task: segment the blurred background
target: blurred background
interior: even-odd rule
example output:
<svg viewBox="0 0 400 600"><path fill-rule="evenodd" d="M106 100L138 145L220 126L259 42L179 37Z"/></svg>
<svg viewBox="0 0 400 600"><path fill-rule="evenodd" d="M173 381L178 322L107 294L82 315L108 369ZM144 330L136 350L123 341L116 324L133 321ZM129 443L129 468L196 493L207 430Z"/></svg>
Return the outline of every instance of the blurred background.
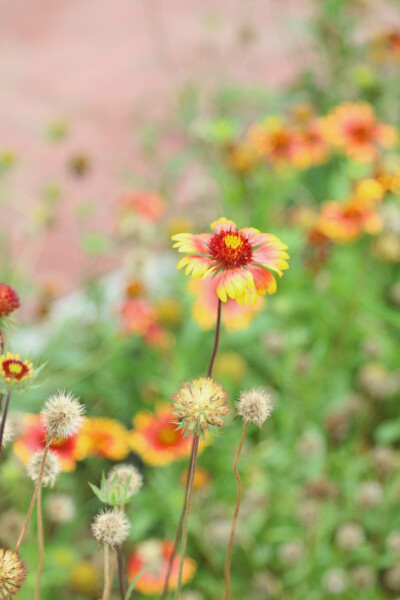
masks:
<svg viewBox="0 0 400 600"><path fill-rule="evenodd" d="M42 600L99 598L102 590L101 555L90 532L90 522L101 506L87 482L98 484L102 473L120 461L131 462L143 472L144 486L127 511L133 527L124 552L131 580L146 563L161 590L165 544L174 537L183 495L188 447L176 436L168 412L168 400L182 381L204 374L211 354L216 311L216 291L175 271L179 258L169 239L175 232L209 232L209 223L222 216L279 236L289 247L290 268L278 282L278 292L250 309L230 301L224 307L222 336L213 376L227 388L232 409L240 391L256 385L269 389L276 408L264 431L250 430L242 459L244 497L233 562L232 600L319 600L329 598L379 600L400 598L399 358L400 256L400 5L398 0L249 0L191 1L175 0L36 0L34 10L25 0L1 1L0 70L2 77L0 115L0 280L17 290L21 303L5 333L6 349L46 366L40 374L41 387L13 396L10 409L15 431L14 443L7 445L0 470L0 543L12 547L32 488L24 466L43 441L38 415L46 396L58 389L72 390L87 405L88 425L71 446L58 448L65 470L52 490L44 490L47 550ZM189 541L185 600L216 600L223 592L222 570L236 490L231 469L241 424L229 418L222 434L209 442L200 455ZM30 575L18 598L32 599L35 577L36 545L34 523L22 555ZM158 595L143 575L134 594L138 599Z"/></svg>

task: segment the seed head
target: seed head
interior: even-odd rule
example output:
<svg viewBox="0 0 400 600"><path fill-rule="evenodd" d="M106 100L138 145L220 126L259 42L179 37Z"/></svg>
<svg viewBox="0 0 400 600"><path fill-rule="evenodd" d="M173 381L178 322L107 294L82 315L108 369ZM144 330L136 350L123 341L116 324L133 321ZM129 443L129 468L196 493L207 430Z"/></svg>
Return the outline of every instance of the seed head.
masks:
<svg viewBox="0 0 400 600"><path fill-rule="evenodd" d="M83 414L85 409L71 393L59 392L48 399L41 412L42 418L46 427L48 437L57 441L71 437L76 434L83 422Z"/></svg>
<svg viewBox="0 0 400 600"><path fill-rule="evenodd" d="M345 550L350 551L354 550L358 548L362 545L365 540L365 535L364 531L361 526L356 523L349 522L342 525L338 530L336 534L336 541L339 547Z"/></svg>
<svg viewBox="0 0 400 600"><path fill-rule="evenodd" d="M130 496L137 494L143 485L143 477L137 468L132 465L125 463L116 466L108 473L107 482L108 487L121 488L126 488L126 493Z"/></svg>
<svg viewBox="0 0 400 600"><path fill-rule="evenodd" d="M383 500L383 489L381 485L378 481L371 480L361 483L357 491L357 497L358 503L361 508L372 508L381 504Z"/></svg>
<svg viewBox="0 0 400 600"><path fill-rule="evenodd" d="M0 600L8 600L18 593L26 577L26 572L24 564L19 558L18 554L11 550L0 549Z"/></svg>
<svg viewBox="0 0 400 600"><path fill-rule="evenodd" d="M173 395L172 413L178 428L184 430L187 435L203 435L207 431L213 432L218 428L222 428L224 423L221 417L225 415L229 414L230 410L226 403L227 393L221 385L209 377L202 377L191 382L185 381L179 389L177 394Z"/></svg>
<svg viewBox="0 0 400 600"><path fill-rule="evenodd" d="M125 513L118 510L109 510L105 511L101 511L95 518L92 524L92 533L99 543L108 544L113 546L122 544L127 538L130 530L130 525Z"/></svg>
<svg viewBox="0 0 400 600"><path fill-rule="evenodd" d="M62 524L71 522L74 518L76 511L75 501L70 496L63 494L51 494L46 501L46 505L45 505L47 516L53 523Z"/></svg>
<svg viewBox="0 0 400 600"><path fill-rule="evenodd" d="M238 415L243 417L244 422L248 423L252 422L261 429L264 422L271 414L273 409L273 405L269 394L261 388L253 388L247 391L241 392L237 406Z"/></svg>
<svg viewBox="0 0 400 600"><path fill-rule="evenodd" d="M345 571L340 568L331 568L324 574L322 582L324 588L329 594L334 595L340 595L345 591L348 586L347 576Z"/></svg>
<svg viewBox="0 0 400 600"><path fill-rule="evenodd" d="M5 447L8 442L12 441L12 440L14 436L14 430L12 425L9 419L7 419L5 423L5 427L4 429L2 442L2 446ZM1 414L0 412L0 422L1 420Z"/></svg>
<svg viewBox="0 0 400 600"><path fill-rule="evenodd" d="M60 471L60 464L56 455L50 452L48 452L46 457L42 480L42 485L46 487L49 483L52 488ZM37 482L39 478L43 459L44 451L36 451L27 466L27 471L30 478L35 482Z"/></svg>

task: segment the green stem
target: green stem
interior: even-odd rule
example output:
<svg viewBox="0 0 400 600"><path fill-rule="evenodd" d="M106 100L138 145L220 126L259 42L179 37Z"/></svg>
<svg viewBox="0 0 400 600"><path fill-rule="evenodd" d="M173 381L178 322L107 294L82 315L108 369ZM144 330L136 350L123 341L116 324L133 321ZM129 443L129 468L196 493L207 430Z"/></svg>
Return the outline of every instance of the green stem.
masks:
<svg viewBox="0 0 400 600"><path fill-rule="evenodd" d="M4 432L7 416L9 405L11 393L10 390L7 394L4 407L2 414L0 429L0 460L1 460L3 441Z"/></svg>

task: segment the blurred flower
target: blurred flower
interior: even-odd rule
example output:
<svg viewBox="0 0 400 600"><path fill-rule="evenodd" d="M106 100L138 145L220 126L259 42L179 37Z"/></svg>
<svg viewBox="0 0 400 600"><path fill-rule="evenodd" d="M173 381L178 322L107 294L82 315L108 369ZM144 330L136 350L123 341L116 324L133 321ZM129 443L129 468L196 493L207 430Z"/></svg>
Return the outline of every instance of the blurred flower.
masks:
<svg viewBox="0 0 400 600"><path fill-rule="evenodd" d="M239 230L233 221L222 218L210 224L215 234L204 233L199 235L184 233L173 236L174 246L180 252L190 253L179 261L177 268L186 267L186 274L190 274L193 278L213 276L217 283L216 290L218 296L224 303L229 298L235 299L239 304L253 302L257 300L257 294L262 296L268 293L273 294L276 290L276 281L268 269L275 271L281 276L282 270L288 268L286 246L275 236L271 234L264 234L253 228L246 228Z"/></svg>
<svg viewBox="0 0 400 600"><path fill-rule="evenodd" d="M159 194L148 192L127 192L120 201L118 206L119 218L123 219L130 215L136 215L148 222L154 222L159 220L165 212L165 203L163 198Z"/></svg>
<svg viewBox="0 0 400 600"><path fill-rule="evenodd" d="M226 547L230 538L231 528L231 520L227 518L217 518L217 519L209 521L206 527L205 533L206 537L212 545L221 548ZM243 528L242 524L238 524L236 532L236 539L240 541L243 537Z"/></svg>
<svg viewBox="0 0 400 600"><path fill-rule="evenodd" d="M48 452L45 460L43 473L41 482L44 487L50 484L50 488L54 486L57 477L60 471L60 464L56 455L51 452ZM34 483L35 483L39 480L44 453L43 449L35 452L27 465L27 473Z"/></svg>
<svg viewBox="0 0 400 600"><path fill-rule="evenodd" d="M362 205L367 206L375 205L380 202L383 198L385 193L385 189L381 182L377 179L367 178L368 179L363 179L356 183L353 191L353 195L354 199Z"/></svg>
<svg viewBox="0 0 400 600"><path fill-rule="evenodd" d="M310 527L317 523L319 519L321 510L320 504L318 501L311 499L307 499L300 502L298 509L298 519L301 524L306 527Z"/></svg>
<svg viewBox="0 0 400 600"><path fill-rule="evenodd" d="M204 596L198 592L193 591L190 591L183 593L181 597L181 600L204 600Z"/></svg>
<svg viewBox="0 0 400 600"><path fill-rule="evenodd" d="M330 148L325 139L321 125L321 120L317 119L311 119L301 126L297 128L297 142L293 158L293 163L297 168L306 169L312 166L320 164L327 160L330 152Z"/></svg>
<svg viewBox="0 0 400 600"><path fill-rule="evenodd" d="M130 529L130 523L125 513L118 509L116 510L102 510L95 518L91 527L94 536L99 543L108 544L112 546L121 545L128 537Z"/></svg>
<svg viewBox="0 0 400 600"><path fill-rule="evenodd" d="M330 568L324 575L322 581L322 585L326 592L332 595L338 595L343 593L347 588L347 574L343 569L339 568Z"/></svg>
<svg viewBox="0 0 400 600"><path fill-rule="evenodd" d="M46 429L41 419L40 415L26 414L24 417L23 435L15 441L13 445L13 450L23 463L26 464L30 461L32 454L39 450L44 450L46 443ZM71 471L75 468L77 457L76 449L77 441L77 436L57 442L51 442L50 447L51 451L58 457L62 470L67 471Z"/></svg>
<svg viewBox="0 0 400 600"><path fill-rule="evenodd" d="M133 298L128 298L124 303L121 309L122 323L122 329L124 333L129 334L133 333L139 335L147 345L161 349L169 348L171 344L171 335L160 325L157 313L153 304L149 300L142 298L137 297Z"/></svg>
<svg viewBox="0 0 400 600"><path fill-rule="evenodd" d="M380 147L387 148L393 146L397 139L397 134L395 128L379 122L372 106L364 102L357 103L344 103L334 108L331 112L325 119L323 124L324 134L328 142L344 151L347 155L356 160L362 162L371 162L377 158Z"/></svg>
<svg viewBox="0 0 400 600"><path fill-rule="evenodd" d="M282 544L278 550L279 556L282 562L283 563L288 566L293 566L299 563L304 558L305 554L305 547L303 542L299 540L292 540Z"/></svg>
<svg viewBox="0 0 400 600"><path fill-rule="evenodd" d="M202 329L207 330L214 328L217 317L218 298L217 291L218 282L217 278L207 278L203 280L196 279L189 282L189 290L196 295L192 310L193 319L199 324ZM222 310L222 321L227 331L234 331L248 328L254 317L264 306L264 300L258 296L253 304L247 305L241 305L234 299L228 298Z"/></svg>
<svg viewBox="0 0 400 600"><path fill-rule="evenodd" d="M143 477L137 468L127 463L122 463L112 468L107 477L107 484L111 487L123 487L130 496L137 494L143 485Z"/></svg>
<svg viewBox="0 0 400 600"><path fill-rule="evenodd" d="M117 461L124 459L129 452L128 435L128 431L122 424L115 420L105 417L90 417L85 420L83 425L77 438L76 447L76 455L79 461L89 456L98 456Z"/></svg>
<svg viewBox="0 0 400 600"><path fill-rule="evenodd" d="M394 553L400 556L400 530L393 530L395 531L391 531L387 538L386 542L386 546L389 551Z"/></svg>
<svg viewBox="0 0 400 600"><path fill-rule="evenodd" d="M257 152L271 164L275 166L283 166L294 165L299 151L300 141L299 137L294 128L284 123L280 118L273 117L265 120L262 124L253 125L248 134L249 144L253 145Z"/></svg>
<svg viewBox="0 0 400 600"><path fill-rule="evenodd" d="M79 177L83 177L89 172L90 168L90 163L89 159L86 155L82 154L77 154L74 156L72 156L69 162L69 169L74 176Z"/></svg>
<svg viewBox="0 0 400 600"><path fill-rule="evenodd" d="M389 29L378 34L372 41L370 45L370 50L372 58L377 62L380 63L385 61L400 62L400 29Z"/></svg>
<svg viewBox="0 0 400 600"><path fill-rule="evenodd" d="M171 411L170 405L166 403L161 403L157 405L154 413L147 411L140 411L133 417L132 421L134 429L129 433L129 443L132 450L138 453L145 463L154 466L163 466L186 457L190 454L191 444L189 437L185 438L173 422L174 418Z"/></svg>
<svg viewBox="0 0 400 600"><path fill-rule="evenodd" d="M371 397L377 400L383 400L390 397L398 391L399 385L398 381L394 374L388 371L384 365L379 363L371 362L363 366L359 371L357 377L358 384L363 391Z"/></svg>
<svg viewBox="0 0 400 600"><path fill-rule="evenodd" d="M396 592L400 592L400 564L396 564L385 571L383 578L384 583L390 591Z"/></svg>
<svg viewBox="0 0 400 600"><path fill-rule="evenodd" d="M11 508L4 512L0 515L0 542L8 546L12 546L18 538L23 526L24 522L24 516L13 508Z"/></svg>
<svg viewBox="0 0 400 600"><path fill-rule="evenodd" d="M69 586L73 592L93 597L99 596L99 583L101 576L101 570L88 560L82 560L73 567L69 577Z"/></svg>
<svg viewBox="0 0 400 600"><path fill-rule="evenodd" d="M230 381L236 383L240 383L245 376L248 370L248 366L246 361L239 353L227 351L228 352L219 352L215 359L213 372L216 379L224 380L225 378Z"/></svg>
<svg viewBox="0 0 400 600"><path fill-rule="evenodd" d="M228 165L233 171L239 175L245 175L255 168L259 161L259 159L255 150L250 144L245 142L243 143L238 143L230 144L227 148L225 154L226 161Z"/></svg>
<svg viewBox="0 0 400 600"><path fill-rule="evenodd" d="M324 421L327 433L334 443L338 443L345 439L349 434L351 425L353 421L353 416L352 411L350 411L346 405L333 410L326 416Z"/></svg>
<svg viewBox="0 0 400 600"><path fill-rule="evenodd" d="M339 491L337 485L330 479L326 477L322 476L309 481L305 487L305 494L310 498L321 500L336 499L339 495Z"/></svg>
<svg viewBox="0 0 400 600"><path fill-rule="evenodd" d="M285 350L286 344L285 334L281 331L271 331L264 334L261 339L261 342L267 353L273 356L281 356Z"/></svg>
<svg viewBox="0 0 400 600"><path fill-rule="evenodd" d="M400 235L400 207L396 204L389 202L385 202L379 209L379 213L382 219L385 232L387 231Z"/></svg>
<svg viewBox="0 0 400 600"><path fill-rule="evenodd" d="M370 567L366 565L361 565L353 568L351 572L351 578L354 586L359 589L367 589L372 587L376 584L377 576L374 570Z"/></svg>
<svg viewBox="0 0 400 600"><path fill-rule="evenodd" d="M240 393L239 400L236 404L237 410L237 414L242 417L244 422L248 423L252 422L261 429L263 424L267 418L271 415L273 408L271 397L263 388L253 388L251 389Z"/></svg>
<svg viewBox="0 0 400 600"><path fill-rule="evenodd" d="M282 584L279 578L275 574L268 570L264 569L262 572L256 573L252 582L252 586L256 592L260 593L261 599L270 598L279 598L282 592Z"/></svg>
<svg viewBox="0 0 400 600"><path fill-rule="evenodd" d="M85 409L71 393L59 392L48 398L41 412L41 416L45 425L47 436L56 442L75 436L81 427L83 422L83 414Z"/></svg>
<svg viewBox="0 0 400 600"><path fill-rule="evenodd" d="M20 303L19 298L16 292L13 288L6 284L0 282L0 318L8 315L20 307Z"/></svg>
<svg viewBox="0 0 400 600"><path fill-rule="evenodd" d="M338 546L342 549L347 551L351 551L357 549L364 543L365 539L365 535L364 531L360 525L356 523L345 523L339 527L336 533L336 542Z"/></svg>
<svg viewBox="0 0 400 600"><path fill-rule="evenodd" d="M208 486L212 479L211 474L208 470L201 466L197 466L194 477L193 486L193 490L199 490L204 488ZM187 469L182 471L179 478L182 485L184 487L186 486L188 471Z"/></svg>
<svg viewBox="0 0 400 600"><path fill-rule="evenodd" d="M297 443L297 448L303 458L307 459L312 458L315 456L320 456L324 451L324 443L321 435L318 431L310 430L304 432L300 437Z"/></svg>
<svg viewBox="0 0 400 600"><path fill-rule="evenodd" d="M390 291L390 295L391 299L396 306L400 306L400 282L396 282L391 288Z"/></svg>
<svg viewBox="0 0 400 600"><path fill-rule="evenodd" d="M225 425L222 417L231 413L226 401L227 397L227 393L224 388L210 377L201 377L190 382L184 381L177 393L172 396L173 403L171 405L171 409L175 425L187 435L200 435L203 437L206 431L212 432L217 428L221 428Z"/></svg>
<svg viewBox="0 0 400 600"><path fill-rule="evenodd" d="M28 360L21 361L19 355L8 352L7 354L2 354L0 357L0 384L3 383L6 387L22 385L33 376L33 364Z"/></svg>
<svg viewBox="0 0 400 600"><path fill-rule="evenodd" d="M382 260L389 263L395 264L400 262L400 235L391 231L385 231L379 235L375 241L374 246L374 252L377 257Z"/></svg>
<svg viewBox="0 0 400 600"><path fill-rule="evenodd" d="M177 298L169 297L171 298L164 298L156 302L154 306L155 310L156 318L159 323L164 326L175 327L179 326L182 323L183 315L182 305Z"/></svg>
<svg viewBox="0 0 400 600"><path fill-rule="evenodd" d="M139 593L146 595L156 595L162 593L174 542L167 540L160 541L156 540L147 540L138 544L132 552L128 560L127 567L128 580L132 580L144 569L144 573L138 578L135 588ZM183 565L182 584L189 582L193 577L196 569L196 564L191 558L185 557ZM172 563L169 589L172 590L176 587L178 576L180 556L176 555Z"/></svg>
<svg viewBox="0 0 400 600"><path fill-rule="evenodd" d="M383 478L387 477L397 469L399 464L399 458L397 453L394 449L389 446L376 446L371 451L371 460L374 467L378 475Z"/></svg>
<svg viewBox="0 0 400 600"><path fill-rule="evenodd" d="M383 489L380 483L376 481L371 480L362 482L359 486L356 493L358 503L360 507L365 508L372 508L381 504L383 500Z"/></svg>
<svg viewBox="0 0 400 600"><path fill-rule="evenodd" d="M382 223L380 218L374 208L361 202L354 197L346 202L325 202L322 206L320 214L317 220L317 230L328 238L336 242L350 242L355 240L365 233L372 235L378 234L382 227Z"/></svg>
<svg viewBox="0 0 400 600"><path fill-rule="evenodd" d="M45 505L46 514L51 522L58 524L65 524L73 521L76 513L76 504L71 496L64 494L52 494L47 497Z"/></svg>
<svg viewBox="0 0 400 600"><path fill-rule="evenodd" d="M25 580L26 576L26 570L24 564L20 559L17 553L8 549L0 549L0 597L5 600L11 598L17 594Z"/></svg>

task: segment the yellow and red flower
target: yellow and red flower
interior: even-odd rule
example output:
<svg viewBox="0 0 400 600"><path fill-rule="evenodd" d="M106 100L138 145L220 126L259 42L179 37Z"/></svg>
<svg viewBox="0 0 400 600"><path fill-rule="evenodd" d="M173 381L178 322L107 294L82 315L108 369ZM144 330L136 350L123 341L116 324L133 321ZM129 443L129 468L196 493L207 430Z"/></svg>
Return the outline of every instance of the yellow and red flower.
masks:
<svg viewBox="0 0 400 600"><path fill-rule="evenodd" d="M115 420L105 417L90 417L85 419L84 423L78 435L76 445L76 455L79 461L89 456L97 456L106 458L117 461L124 459L129 452L128 435L128 431L122 424Z"/></svg>
<svg viewBox="0 0 400 600"><path fill-rule="evenodd" d="M191 441L189 437L184 437L183 432L179 431L174 423L170 405L167 403L159 403L154 413L147 411L140 411L132 418L133 429L130 433L129 440L130 446L133 451L140 455L143 461L147 464L154 466L164 466L174 461L185 458L190 454L191 448Z"/></svg>
<svg viewBox="0 0 400 600"><path fill-rule="evenodd" d="M317 230L331 240L338 242L348 242L353 241L360 237L364 232L373 235L378 234L382 227L382 222L380 217L377 213L374 208L353 198L345 203L335 202L328 202L323 205L317 223Z"/></svg>
<svg viewBox="0 0 400 600"><path fill-rule="evenodd" d="M213 279L208 278L203 281L195 280L190 281L189 288L196 296L192 311L193 318L203 330L211 330L215 325L217 313L218 297L216 292L217 282L215 278ZM262 308L265 300L257 295L255 305L240 305L234 300L228 298L222 313L222 320L227 331L231 331L245 329L250 325L254 317Z"/></svg>
<svg viewBox="0 0 400 600"><path fill-rule="evenodd" d="M133 333L139 335L149 346L157 348L161 350L170 348L172 342L172 338L170 334L159 322L159 318L156 309L149 300L139 297L128 297L125 301L121 309L122 323L122 330L127 334Z"/></svg>
<svg viewBox="0 0 400 600"><path fill-rule="evenodd" d="M329 158L330 148L324 137L320 119L315 118L308 121L298 128L298 143L293 158L294 165L298 168L305 169L324 162Z"/></svg>
<svg viewBox="0 0 400 600"><path fill-rule="evenodd" d="M300 140L294 128L286 124L280 118L270 118L261 124L255 125L251 128L248 135L249 143L253 145L257 152L270 163L275 166L282 166L293 165L298 151Z"/></svg>
<svg viewBox="0 0 400 600"><path fill-rule="evenodd" d="M120 203L120 214L123 216L128 213L136 214L145 220L145 221L152 222L158 221L163 215L165 208L163 198L157 194L149 192L134 192L132 193L127 193L122 199Z"/></svg>
<svg viewBox="0 0 400 600"><path fill-rule="evenodd" d="M372 106L364 102L358 103L344 103L338 106L324 119L323 128L326 140L333 145L341 149L349 156L360 162L372 162L377 158L380 148L392 147L397 141L397 133L395 128L379 122Z"/></svg>
<svg viewBox="0 0 400 600"><path fill-rule="evenodd" d="M14 289L8 285L0 282L0 318L8 315L19 307L20 305L19 297Z"/></svg>
<svg viewBox="0 0 400 600"><path fill-rule="evenodd" d="M238 230L234 222L225 218L221 218L210 225L214 234L204 233L197 235L186 233L177 234L171 238L176 242L173 246L182 252L190 254L179 261L177 268L187 267L184 272L194 278L211 276L216 282L216 292L219 298L225 303L229 298L236 300L240 304L256 303L257 295L273 294L276 290L276 282L274 277L268 269L276 272L281 277L283 270L288 268L287 260L288 255L285 251L288 247L274 235L266 233L262 233L257 229L248 227Z"/></svg>
<svg viewBox="0 0 400 600"><path fill-rule="evenodd" d="M29 414L24 415L23 432L21 437L14 442L13 446L13 450L24 464L28 464L35 452L45 449L46 441L46 430L40 416L41 415ZM71 471L75 469L77 457L77 439L79 434L70 438L61 440L56 443L51 443L50 448L52 452L56 455L60 462L62 470L67 471Z"/></svg>
<svg viewBox="0 0 400 600"><path fill-rule="evenodd" d="M138 579L135 586L135 590L145 595L154 595L162 593L174 544L171 540L154 540L150 539L138 544L132 552L127 563L127 574L130 581L134 579L144 568L144 572ZM196 564L194 560L186 556L183 565L182 584L188 583L194 576L196 569ZM169 583L171 589L175 589L177 584L179 569L180 556L176 555L173 560Z"/></svg>
<svg viewBox="0 0 400 600"><path fill-rule="evenodd" d="M33 364L28 360L21 361L19 355L19 354L6 353L0 356L0 378L7 386L15 386L23 384L33 376Z"/></svg>

